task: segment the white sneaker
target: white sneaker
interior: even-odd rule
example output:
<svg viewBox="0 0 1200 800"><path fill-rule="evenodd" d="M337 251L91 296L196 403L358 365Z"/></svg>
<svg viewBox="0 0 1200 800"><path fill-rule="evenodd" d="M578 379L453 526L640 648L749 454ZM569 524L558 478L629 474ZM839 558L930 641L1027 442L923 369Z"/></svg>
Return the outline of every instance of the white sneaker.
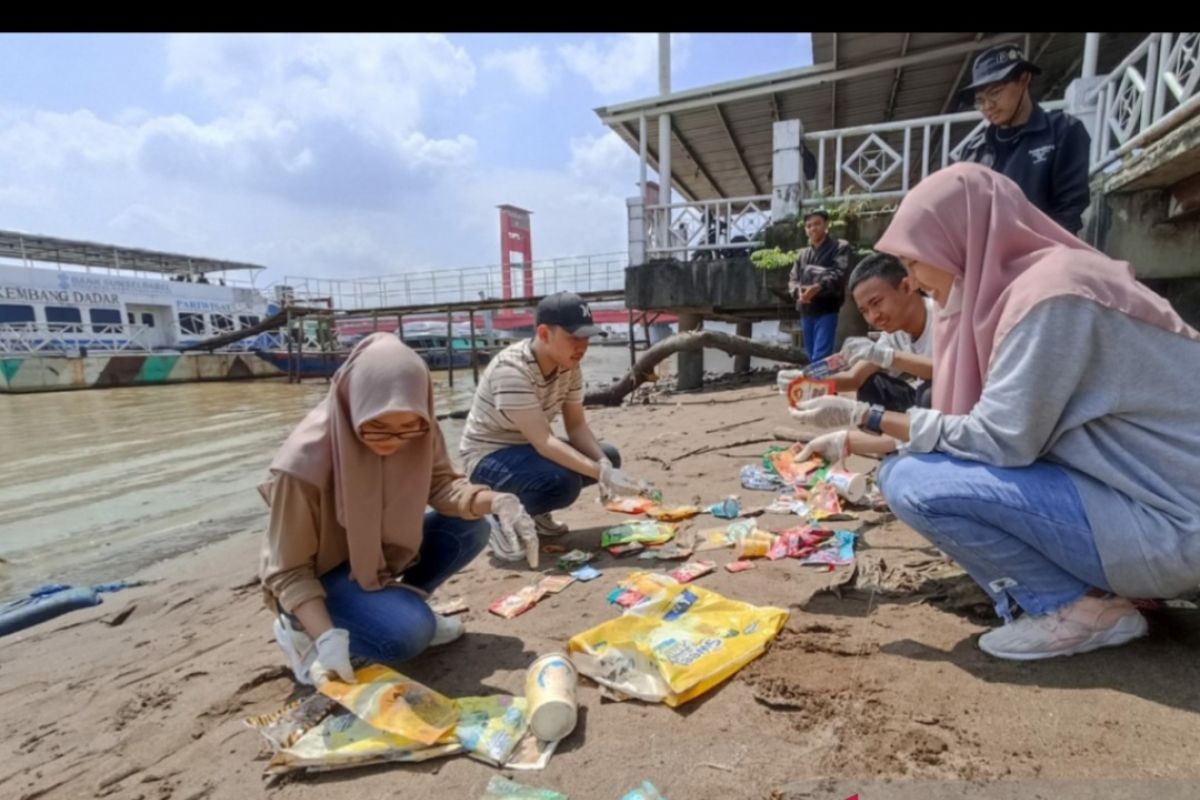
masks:
<svg viewBox="0 0 1200 800"><path fill-rule="evenodd" d="M435 647L450 643L462 637L465 632L465 623L457 617L441 615L434 613L436 623L434 635L428 646Z"/></svg>
<svg viewBox="0 0 1200 800"><path fill-rule="evenodd" d="M561 536L569 532L569 527L567 524L554 520L550 512L532 516L540 536L551 537Z"/></svg>
<svg viewBox="0 0 1200 800"><path fill-rule="evenodd" d="M314 685L310 675L310 669L317 656L317 649L314 641L307 633L294 629L284 615L277 615L273 625L275 639L287 658L296 680L303 685Z"/></svg>
<svg viewBox="0 0 1200 800"><path fill-rule="evenodd" d="M1027 615L981 636L979 646L985 652L997 658L1026 661L1079 654L1105 647L1121 645L1148 634L1147 622L1128 599L1116 597L1100 598L1085 596L1072 604L1049 614L1036 617Z"/></svg>

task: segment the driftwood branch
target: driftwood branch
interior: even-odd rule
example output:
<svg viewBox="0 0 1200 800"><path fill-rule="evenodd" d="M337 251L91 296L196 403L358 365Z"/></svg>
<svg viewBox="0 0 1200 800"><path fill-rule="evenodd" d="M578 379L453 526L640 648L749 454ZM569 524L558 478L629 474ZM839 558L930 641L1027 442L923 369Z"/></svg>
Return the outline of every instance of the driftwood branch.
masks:
<svg viewBox="0 0 1200 800"><path fill-rule="evenodd" d="M671 459L672 463L677 462L688 457L731 448L736 447L775 441L775 438L763 438L759 438L745 439L726 443L701 447L675 457Z"/></svg>
<svg viewBox="0 0 1200 800"><path fill-rule="evenodd" d="M289 316L297 320L310 314L317 314L322 313L323 309L293 306L288 309L284 309L265 319L255 326L230 332L192 344L181 347L181 351L206 350L210 352L218 348L223 347L246 338L277 330L286 326Z"/></svg>
<svg viewBox="0 0 1200 800"><path fill-rule="evenodd" d="M782 426L773 429L772 434L778 440L795 442L800 441L807 441L812 438L811 432L807 432L799 429Z"/></svg>
<svg viewBox="0 0 1200 800"><path fill-rule="evenodd" d="M757 418L741 421L718 427L713 429L707 430L703 433L710 434L725 431L762 421L766 418L764 417Z"/></svg>
<svg viewBox="0 0 1200 800"><path fill-rule="evenodd" d="M807 354L801 349L761 342L746 338L714 331L691 331L675 334L652 346L639 357L633 367L622 379L609 388L589 393L585 398L585 405L616 405L639 386L654 377L655 367L665 359L679 352L706 349L718 349L733 355L744 355L800 365L808 364Z"/></svg>

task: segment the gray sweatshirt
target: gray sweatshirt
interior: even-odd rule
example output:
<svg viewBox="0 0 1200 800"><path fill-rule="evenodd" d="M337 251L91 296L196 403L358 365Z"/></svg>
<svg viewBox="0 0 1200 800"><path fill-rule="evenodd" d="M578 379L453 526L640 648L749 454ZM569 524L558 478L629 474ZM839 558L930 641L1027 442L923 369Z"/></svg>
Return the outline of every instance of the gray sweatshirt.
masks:
<svg viewBox="0 0 1200 800"><path fill-rule="evenodd" d="M1115 592L1128 597L1171 597L1200 586L1200 342L1165 331L1080 297L1057 297L1039 304L1009 332L992 362L980 401L968 415L949 415L921 408L910 409L911 435L908 452L937 452L1002 467L1022 467L1041 459L1064 466L1078 489L1109 583Z"/></svg>

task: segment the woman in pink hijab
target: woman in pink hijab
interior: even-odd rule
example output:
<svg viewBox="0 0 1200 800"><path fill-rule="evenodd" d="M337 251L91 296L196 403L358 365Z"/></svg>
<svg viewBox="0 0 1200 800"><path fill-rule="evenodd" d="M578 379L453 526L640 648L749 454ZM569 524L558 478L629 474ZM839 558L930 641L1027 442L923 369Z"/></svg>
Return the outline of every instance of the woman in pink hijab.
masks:
<svg viewBox="0 0 1200 800"><path fill-rule="evenodd" d="M269 608L278 613L274 633L300 683L311 683L329 673L353 683L350 655L374 661L397 662L411 658L427 648L454 640L464 632L461 620L436 615L425 602L430 592L473 560L489 541L490 527L481 516L496 513L500 529L495 536L518 543L536 542L536 527L515 496L470 484L450 461L434 410L432 382L424 361L392 334L375 333L360 342L334 376L327 397L293 430L270 465L271 479L259 489L272 509L259 569Z"/></svg>
<svg viewBox="0 0 1200 800"><path fill-rule="evenodd" d="M960 164L934 174L907 195L876 249L896 255L936 303L933 408L896 413L837 396L808 402L798 416L819 427L860 427L907 443L880 470L880 485L897 516L957 560L988 593L1006 624L980 637L981 649L1000 658L1027 660L1074 654L1125 643L1146 634L1147 624L1128 598L1166 598L1200 586L1200 333L1186 324L1166 301L1136 281L1131 267L1084 245L1032 205L1009 178L974 164ZM845 453L845 430L814 439L810 449L835 458ZM1012 602L1024 613L1014 617Z"/></svg>

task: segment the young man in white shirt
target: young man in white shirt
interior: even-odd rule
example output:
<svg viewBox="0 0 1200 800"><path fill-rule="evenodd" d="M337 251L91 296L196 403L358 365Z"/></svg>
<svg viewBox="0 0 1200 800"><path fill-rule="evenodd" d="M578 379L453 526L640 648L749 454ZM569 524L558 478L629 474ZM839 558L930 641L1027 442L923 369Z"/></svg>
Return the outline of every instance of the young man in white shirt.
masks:
<svg viewBox="0 0 1200 800"><path fill-rule="evenodd" d="M929 407L931 393L934 307L933 300L922 295L912 283L903 265L895 257L885 254L872 254L857 265L849 278L848 289L863 316L873 328L883 331L883 335L875 342L867 338L853 338L845 341L841 352L850 362L849 369L833 376L839 392L856 391L858 400L883 406L888 410L903 412L914 406Z"/></svg>

